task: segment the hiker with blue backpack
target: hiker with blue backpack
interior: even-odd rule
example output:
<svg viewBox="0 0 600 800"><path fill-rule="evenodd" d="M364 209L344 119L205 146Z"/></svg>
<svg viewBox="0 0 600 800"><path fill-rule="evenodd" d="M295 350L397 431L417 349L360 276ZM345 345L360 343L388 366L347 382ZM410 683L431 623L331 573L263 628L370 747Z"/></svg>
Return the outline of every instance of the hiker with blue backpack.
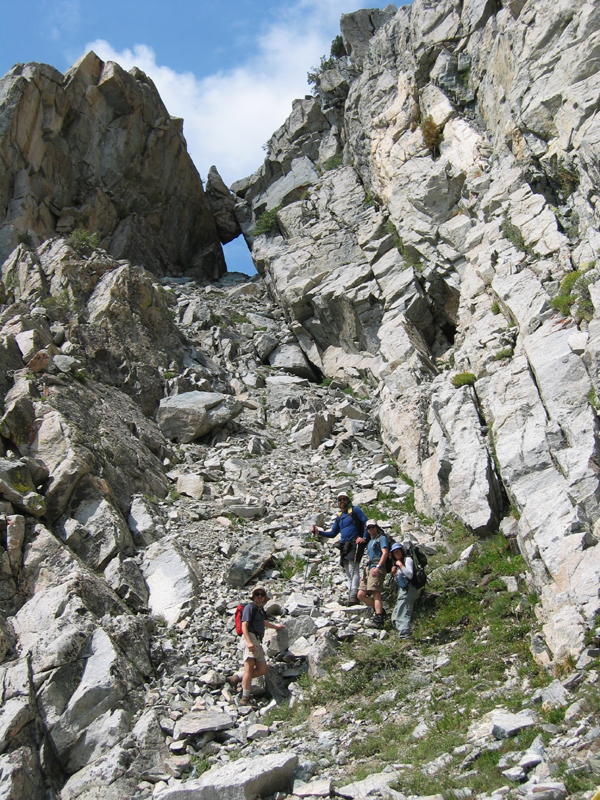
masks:
<svg viewBox="0 0 600 800"><path fill-rule="evenodd" d="M418 589L414 582L415 578L415 567L413 558L407 554L405 547L398 543L394 543L391 548L391 553L394 564L391 571L395 578L398 585L398 592L396 604L392 613L392 621L402 639L408 639L410 634L410 627L414 606L418 593Z"/></svg>
<svg viewBox="0 0 600 800"><path fill-rule="evenodd" d="M358 599L375 611L371 626L377 629L383 629L385 616L382 599L382 594L386 573L386 565L389 549L388 537L374 519L369 519L366 524L369 540L367 546L368 562L359 586Z"/></svg>
<svg viewBox="0 0 600 800"><path fill-rule="evenodd" d="M348 596L339 600L342 605L350 606L357 604L358 600L357 594L360 580L360 563L364 553L365 545L364 531L367 518L363 511L357 506L351 506L349 494L342 490L338 495L337 499L340 510L333 523L330 531L325 531L313 525L311 531L314 535L319 535L329 538L333 538L341 533L340 554L340 564L347 575Z"/></svg>

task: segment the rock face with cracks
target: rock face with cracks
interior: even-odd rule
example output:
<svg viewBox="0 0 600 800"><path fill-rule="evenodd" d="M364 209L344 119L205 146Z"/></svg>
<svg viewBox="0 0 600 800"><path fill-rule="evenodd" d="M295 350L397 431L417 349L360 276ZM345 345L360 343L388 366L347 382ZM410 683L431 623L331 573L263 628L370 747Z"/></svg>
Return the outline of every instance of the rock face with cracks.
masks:
<svg viewBox="0 0 600 800"><path fill-rule="evenodd" d="M597 72L592 51L599 30L594 4L584 1L559 9L553 3L432 3L416 0L409 6L344 16L341 24L345 55L326 63L315 79L315 98L298 101L286 123L269 140L266 160L255 174L236 185L238 215L259 272L290 318L298 342L310 364L329 379L369 385L377 394L382 438L404 472L414 481L417 508L427 515L455 514L476 532L494 531L510 507L518 518L518 541L530 564L542 601L545 636L553 654L580 652L585 631L599 610L598 483L596 336L599 224L595 198L598 122L593 110ZM274 208L277 222L271 233L255 235L252 222ZM293 193L302 173L302 196Z"/></svg>
<svg viewBox="0 0 600 800"><path fill-rule="evenodd" d="M126 258L160 275L186 269L196 276L220 277L226 268L213 216L203 191L201 179L188 154L180 120L171 118L149 77L137 68L127 72L114 62L104 62L90 51L63 75L48 65L31 63L16 65L0 83L0 113L3 119L0 137L0 162L4 176L0 188L0 260L4 260L20 240L36 245L55 235L65 235L78 228L96 234L103 247L115 258Z"/></svg>
<svg viewBox="0 0 600 800"><path fill-rule="evenodd" d="M307 536L312 524L328 524L330 502L344 489L377 515L386 502L402 537L434 553L444 547L447 521L457 517L475 537L501 530L527 565L497 582L498 597L540 594L530 654L543 667L576 670L542 691L525 684L514 664L476 690L497 706L472 720L465 743L413 767L431 779L453 770L463 780L481 753L491 754L558 707L577 726L499 759L498 768L527 797L567 798L567 788L556 776L557 751L571 757L565 776L598 769L596 719L574 695L580 685L594 685L600 562L598 419L600 301L596 42L600 25L594 3L413 1L413 5L344 15L341 25L344 52L316 75L315 96L294 102L291 115L269 141L264 165L228 190L212 168L205 197L176 120L170 119L148 77L87 55L64 76L44 65L17 66L0 84L1 131L0 244L0 796L72 800L171 797L325 796L335 780L341 794L396 796L397 765L357 783L343 773L366 722L348 714L343 732L325 722L330 708L311 709L306 726L286 731L265 715L280 702L308 703L299 675L327 681L334 663L350 680L358 661L339 659L341 643L378 637L364 608L338 605L345 588L335 550ZM233 611L257 580L270 584L267 612L287 625L264 640L272 665L265 680L254 683L261 710L241 705L225 678L240 666ZM412 739L427 738L437 703L461 690L446 672L456 640L408 655L413 708L403 717L396 688L372 700L385 722L391 705L396 726L414 724ZM225 276L220 246L242 230L260 276ZM478 558L476 542L442 570L458 575ZM513 713L502 698L517 686L529 707ZM97 234L101 244L62 238L81 226ZM266 211L273 222L269 233L257 234L254 226Z"/></svg>

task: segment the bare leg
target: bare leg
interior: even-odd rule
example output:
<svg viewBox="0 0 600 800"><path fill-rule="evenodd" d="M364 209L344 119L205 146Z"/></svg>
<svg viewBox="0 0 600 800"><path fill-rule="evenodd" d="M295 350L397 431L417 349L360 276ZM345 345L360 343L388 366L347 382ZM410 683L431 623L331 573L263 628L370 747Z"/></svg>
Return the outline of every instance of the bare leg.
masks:
<svg viewBox="0 0 600 800"><path fill-rule="evenodd" d="M358 599L363 603L371 608L375 608L374 602L372 598L368 596L367 592L364 590L359 590L357 594Z"/></svg>
<svg viewBox="0 0 600 800"><path fill-rule="evenodd" d="M252 658L247 658L244 664L244 673L242 679L242 688L245 693L249 693L256 668L256 659Z"/></svg>
<svg viewBox="0 0 600 800"><path fill-rule="evenodd" d="M373 602L374 608L376 613L381 615L383 612L383 607L381 593L374 591L373 594Z"/></svg>
<svg viewBox="0 0 600 800"><path fill-rule="evenodd" d="M258 661L253 658L247 658L244 664L244 674L242 678L242 688L244 692L250 692L252 680L267 673L267 665L265 661Z"/></svg>

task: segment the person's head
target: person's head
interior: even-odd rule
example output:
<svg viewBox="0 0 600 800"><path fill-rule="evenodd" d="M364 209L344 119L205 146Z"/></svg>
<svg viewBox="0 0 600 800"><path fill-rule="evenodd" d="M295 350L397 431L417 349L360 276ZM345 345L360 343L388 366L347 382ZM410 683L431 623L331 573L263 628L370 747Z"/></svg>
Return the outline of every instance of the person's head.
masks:
<svg viewBox="0 0 600 800"><path fill-rule="evenodd" d="M343 491L338 494L337 501L340 508L345 509L349 507L350 501L349 495L344 491Z"/></svg>
<svg viewBox="0 0 600 800"><path fill-rule="evenodd" d="M402 545L396 542L392 545L391 549L391 553L394 560L404 560L405 556L405 551Z"/></svg>
<svg viewBox="0 0 600 800"><path fill-rule="evenodd" d="M258 604L262 604L266 601L267 597L267 593L264 587L256 587L252 593L252 601Z"/></svg>
<svg viewBox="0 0 600 800"><path fill-rule="evenodd" d="M377 523L375 519L369 519L366 524L366 528L371 538L376 538L378 531L378 527Z"/></svg>

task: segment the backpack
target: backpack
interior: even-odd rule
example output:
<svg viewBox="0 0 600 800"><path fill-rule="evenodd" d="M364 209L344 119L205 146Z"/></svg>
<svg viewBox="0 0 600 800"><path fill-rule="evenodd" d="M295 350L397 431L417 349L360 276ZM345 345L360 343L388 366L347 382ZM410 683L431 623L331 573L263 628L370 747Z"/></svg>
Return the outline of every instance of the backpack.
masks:
<svg viewBox="0 0 600 800"><path fill-rule="evenodd" d="M419 589L423 588L427 581L427 577L425 573L424 567L427 563L427 558L417 545L410 544L408 548L402 547L405 551L405 557L411 557L413 561L413 576L409 581L409 583ZM389 575L390 572L395 563L391 554L391 547L395 540L388 535L390 551L387 558L385 568Z"/></svg>
<svg viewBox="0 0 600 800"><path fill-rule="evenodd" d="M413 560L413 577L410 582L418 589L422 588L426 585L427 577L424 568L427 564L427 558L417 545L411 544L406 556L410 555Z"/></svg>
<svg viewBox="0 0 600 800"><path fill-rule="evenodd" d="M235 627L237 635L241 636L243 632L242 625L242 614L244 609L249 603L241 603L236 607L235 614ZM257 609L253 609L250 622L248 627L251 627Z"/></svg>
<svg viewBox="0 0 600 800"><path fill-rule="evenodd" d="M389 534L385 533L386 537L388 541L388 553L384 567L385 567L386 574L390 575L392 567L395 565L395 560L393 556L391 551L392 545L397 541ZM380 532L384 533L383 531Z"/></svg>

